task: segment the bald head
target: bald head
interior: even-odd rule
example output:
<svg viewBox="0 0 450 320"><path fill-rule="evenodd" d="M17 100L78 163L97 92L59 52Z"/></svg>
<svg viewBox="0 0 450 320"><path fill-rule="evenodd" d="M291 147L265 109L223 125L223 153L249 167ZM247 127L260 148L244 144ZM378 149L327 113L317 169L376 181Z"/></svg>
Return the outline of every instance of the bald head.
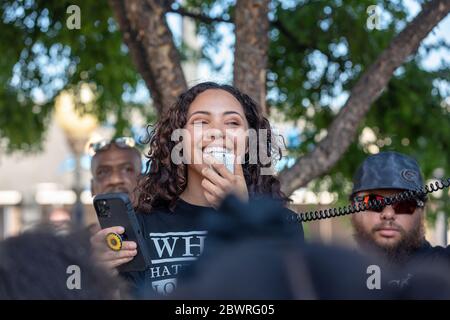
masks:
<svg viewBox="0 0 450 320"><path fill-rule="evenodd" d="M108 149L97 152L92 159L91 166L92 179L91 184L91 191L93 195L114 192L123 192L131 195L136 186L138 177L142 169L142 165L140 152L134 148L119 148L114 144L111 145Z"/></svg>

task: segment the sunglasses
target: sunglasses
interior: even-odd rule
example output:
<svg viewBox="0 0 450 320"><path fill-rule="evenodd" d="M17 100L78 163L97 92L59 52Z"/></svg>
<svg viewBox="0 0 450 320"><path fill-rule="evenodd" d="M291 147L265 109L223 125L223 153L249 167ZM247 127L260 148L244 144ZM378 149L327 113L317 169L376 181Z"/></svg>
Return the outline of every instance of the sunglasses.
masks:
<svg viewBox="0 0 450 320"><path fill-rule="evenodd" d="M353 200L352 204L356 204L363 203L367 206L371 205L369 210L374 211L379 213L383 211L386 206L385 201L385 197L380 195L374 194L368 194L363 196L355 196ZM422 208L424 205L423 201L416 199L411 199L407 200L396 202L391 205L394 210L396 214L413 214L418 207Z"/></svg>
<svg viewBox="0 0 450 320"><path fill-rule="evenodd" d="M93 156L100 151L104 151L109 149L112 143L113 144L114 144L118 147L123 149L130 148L134 148L136 144L135 140L133 138L129 137L118 137L118 138L111 140L102 140L94 143L90 143L89 146L89 156Z"/></svg>

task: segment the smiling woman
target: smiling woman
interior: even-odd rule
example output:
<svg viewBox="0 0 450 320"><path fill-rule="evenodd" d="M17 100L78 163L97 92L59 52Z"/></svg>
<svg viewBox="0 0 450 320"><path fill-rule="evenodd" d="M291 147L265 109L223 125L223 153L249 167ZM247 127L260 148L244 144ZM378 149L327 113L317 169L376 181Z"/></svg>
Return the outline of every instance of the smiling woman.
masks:
<svg viewBox="0 0 450 320"><path fill-rule="evenodd" d="M269 157L273 156L271 151L282 148L272 145L272 134L269 121L261 114L259 106L250 97L231 86L205 82L193 87L181 95L176 103L161 119L157 124L149 142L150 150L147 156L150 159L146 174L139 184L139 208L148 212L155 206L163 205L173 209L176 202L180 197L191 203L204 206L214 206L226 192L222 187L230 186L227 181L237 188L241 198L252 198L264 195L284 201L288 200L281 191L278 179L272 175L261 174L262 168L270 167L271 163L250 163L251 154L247 151L254 150L258 156L260 149L267 151ZM233 178L223 171L224 180L209 169L212 164L208 163L208 152L213 148L222 148L236 156L235 166L243 175L235 174ZM172 140L173 131L183 129L189 134L184 134L182 147L184 163L178 164L171 160L172 151L178 142ZM259 133L265 133L265 136L257 134L255 139L249 139L247 133L250 128ZM217 164L217 172L222 167Z"/></svg>
<svg viewBox="0 0 450 320"><path fill-rule="evenodd" d="M133 286L163 294L171 293L176 286L176 280L179 272L202 254L208 229L204 218L215 214L223 199L231 193L246 201L262 197L267 197L285 203L287 199L281 191L278 179L274 176L263 171L271 168L271 162L261 161L259 155L264 152L270 159L277 148L273 143L271 128L267 119L263 117L258 106L250 97L231 86L207 82L196 85L181 95L171 109L159 120L148 142L149 148L146 172L141 178L136 191L138 214L143 235L149 247L152 266L146 271L123 274ZM130 261L125 252L111 252L107 255L112 267ZM181 162L174 158L174 154L180 154ZM300 224L297 231L303 236L302 226ZM179 130L181 139L173 139ZM251 161L253 156L255 152L258 157L255 161ZM103 245L105 240L97 237ZM248 134L252 131L257 134ZM281 215L289 212L280 212Z"/></svg>

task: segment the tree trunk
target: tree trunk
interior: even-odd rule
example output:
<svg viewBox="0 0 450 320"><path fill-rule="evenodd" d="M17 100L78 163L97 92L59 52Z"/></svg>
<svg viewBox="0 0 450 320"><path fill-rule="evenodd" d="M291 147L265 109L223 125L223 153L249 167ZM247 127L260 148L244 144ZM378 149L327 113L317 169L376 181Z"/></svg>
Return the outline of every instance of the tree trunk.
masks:
<svg viewBox="0 0 450 320"><path fill-rule="evenodd" d="M123 35L124 42L128 46L130 53L139 73L141 74L151 94L155 108L160 114L174 103L178 95L185 91L187 87L186 81L181 66L179 54L174 44L173 37L165 18L165 13L168 7L157 0L129 0L125 1L117 0L110 0L110 4L116 17L118 23Z"/></svg>
<svg viewBox="0 0 450 320"><path fill-rule="evenodd" d="M328 134L315 148L312 152L298 159L293 167L282 171L279 177L281 181L283 190L286 194L290 194L313 179L327 172L341 157L355 138L358 127L369 110L372 103L379 97L389 81L395 69L399 67L408 56L415 53L421 42L427 35L450 11L450 0L435 0L426 4L416 18L398 35L394 39L389 46L363 74L351 91L350 97L328 129Z"/></svg>
<svg viewBox="0 0 450 320"><path fill-rule="evenodd" d="M269 38L269 27L268 8L269 0L237 0L234 19L235 23L235 33L236 39L235 43L234 64L234 85L242 91L250 95L255 101L259 103L264 114L267 114L266 101L266 76L268 56Z"/></svg>

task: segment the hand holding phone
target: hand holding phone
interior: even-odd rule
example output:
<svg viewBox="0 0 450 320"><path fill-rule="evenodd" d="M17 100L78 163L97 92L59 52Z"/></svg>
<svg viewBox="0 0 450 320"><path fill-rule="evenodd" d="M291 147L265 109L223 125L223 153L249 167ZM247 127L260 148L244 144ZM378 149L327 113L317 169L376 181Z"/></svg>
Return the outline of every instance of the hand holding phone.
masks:
<svg viewBox="0 0 450 320"><path fill-rule="evenodd" d="M101 228L91 239L97 256L102 263L106 265L109 269L117 267L121 272L134 271L141 271L147 269L151 263L149 254L138 220L127 195L123 193L98 194L94 199L94 205Z"/></svg>
<svg viewBox="0 0 450 320"><path fill-rule="evenodd" d="M105 240L107 234L112 233L123 234L125 230L122 226L115 226L113 227L98 230L91 238L91 243L95 257L104 267L114 273L117 272L116 268L131 261L137 254L137 246L136 242L132 241L122 241L122 247L120 251L114 251L109 248Z"/></svg>

